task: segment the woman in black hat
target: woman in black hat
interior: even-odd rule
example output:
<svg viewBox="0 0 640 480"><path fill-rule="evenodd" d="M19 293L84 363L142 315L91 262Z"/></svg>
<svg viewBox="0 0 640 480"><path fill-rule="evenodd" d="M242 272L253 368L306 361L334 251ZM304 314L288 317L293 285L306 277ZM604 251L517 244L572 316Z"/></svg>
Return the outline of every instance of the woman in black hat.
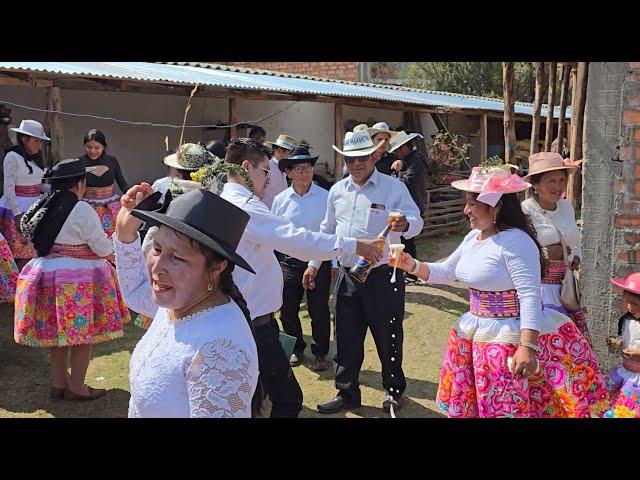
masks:
<svg viewBox="0 0 640 480"><path fill-rule="evenodd" d="M133 209L153 192L149 184L140 184L130 189L121 199L122 208L118 215L114 238L117 272L127 302L132 309L155 319L134 350L130 364L131 398L129 408L129 417L249 417L258 414L262 397L258 381L258 356L246 305L231 276L235 266L253 273L252 268L235 251L250 215L203 188L188 192L171 201L165 213ZM159 227L153 238L153 246L146 258L142 252L138 232L142 220Z"/></svg>
<svg viewBox="0 0 640 480"><path fill-rule="evenodd" d="M17 343L28 346L50 348L53 383L51 390L51 399L80 400L92 400L105 395L107 390L88 387L84 382L92 351L92 345L123 336L123 324L131 319L119 287L114 269L107 259L113 257L113 245L102 229L98 216L88 203L81 201L86 189L85 175L89 170L80 159L63 160L43 175L43 181L52 183L53 194L38 202L23 215L20 225L21 233L31 239L38 255L27 263L18 278L15 305L15 323L14 338Z"/></svg>
<svg viewBox="0 0 640 480"><path fill-rule="evenodd" d="M86 167L95 167L91 173L87 175L87 186L86 199L92 206L100 218L102 226L107 236L111 237L115 229L115 220L120 207L119 196L114 191L114 186L116 182L123 193L127 191L129 187L123 175L117 158L106 153L107 143L104 133L96 129L91 129L86 134L83 141L85 153L81 158Z"/></svg>

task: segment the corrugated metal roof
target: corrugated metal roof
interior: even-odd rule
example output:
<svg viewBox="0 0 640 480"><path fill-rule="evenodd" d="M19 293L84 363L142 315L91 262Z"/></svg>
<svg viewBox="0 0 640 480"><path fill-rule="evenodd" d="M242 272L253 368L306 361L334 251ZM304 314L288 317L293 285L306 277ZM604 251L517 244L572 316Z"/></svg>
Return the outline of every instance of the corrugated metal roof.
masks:
<svg viewBox="0 0 640 480"><path fill-rule="evenodd" d="M503 112L503 102L498 99L479 97L443 92L437 92L394 86L351 82L277 72L244 68L225 65L187 62L161 63L133 62L0 62L0 71L40 72L68 76L125 80L178 85L192 85L196 84L225 88L298 94L320 95L334 97L366 99L385 102L394 102L431 107L492 111ZM517 102L514 109L517 114L532 115L534 105ZM541 115L546 118L547 108L543 105ZM554 108L555 117L559 117L559 107ZM566 118L571 118L571 108L566 111Z"/></svg>

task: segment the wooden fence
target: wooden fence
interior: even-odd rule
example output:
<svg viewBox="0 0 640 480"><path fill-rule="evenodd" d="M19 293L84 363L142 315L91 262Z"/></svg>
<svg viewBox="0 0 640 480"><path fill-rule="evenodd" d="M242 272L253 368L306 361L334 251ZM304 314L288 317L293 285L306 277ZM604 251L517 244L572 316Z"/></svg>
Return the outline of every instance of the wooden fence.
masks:
<svg viewBox="0 0 640 480"><path fill-rule="evenodd" d="M461 230L468 227L468 220L463 211L465 203L465 192L454 188L450 186L444 186L426 191L426 200L424 214L423 212L424 225L423 229L419 237L427 237Z"/></svg>

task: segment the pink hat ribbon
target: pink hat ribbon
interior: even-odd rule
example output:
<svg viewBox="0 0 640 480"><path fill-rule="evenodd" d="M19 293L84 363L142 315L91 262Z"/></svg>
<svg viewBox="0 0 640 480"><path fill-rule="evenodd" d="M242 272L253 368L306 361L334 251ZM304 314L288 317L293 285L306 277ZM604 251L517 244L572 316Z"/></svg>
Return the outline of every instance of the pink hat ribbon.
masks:
<svg viewBox="0 0 640 480"><path fill-rule="evenodd" d="M508 193L515 193L527 189L530 185L522 180L522 178L498 167L485 174L481 173L477 170L472 171L469 180L469 185L473 191L479 191L478 200L493 207L497 204L503 194Z"/></svg>

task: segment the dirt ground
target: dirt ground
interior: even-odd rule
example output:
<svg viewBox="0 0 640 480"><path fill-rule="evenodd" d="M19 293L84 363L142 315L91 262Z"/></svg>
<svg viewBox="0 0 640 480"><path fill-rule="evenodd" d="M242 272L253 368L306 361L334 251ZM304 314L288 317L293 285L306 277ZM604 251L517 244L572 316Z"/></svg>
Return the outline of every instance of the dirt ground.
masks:
<svg viewBox="0 0 640 480"><path fill-rule="evenodd" d="M131 353L144 331L133 325L126 325L124 337L95 347L86 382L91 386L109 389L107 397L91 402L50 401L48 397L50 383L48 354L46 350L19 346L13 342L13 306L3 305L0 309L0 417L74 417L79 418L126 417L129 397L128 366ZM441 417L434 404L439 373L448 332L453 321L468 308L467 291L459 285L449 286L407 286L404 328L403 368L407 379L406 400L403 409L396 413L398 417ZM304 405L300 417L352 417L356 418L389 417L381 409L384 392L381 385L380 365L371 335L368 333L365 347L365 359L360 376L363 406L359 409L334 415L320 415L315 406L333 397L336 391L333 384L333 369L318 373L309 368L312 358L308 348L305 363L293 369L304 393ZM444 258L456 248L462 238L461 234L418 241L419 256L422 260L437 261ZM306 344L311 344L309 319L305 311L302 319ZM268 400L265 407L268 413L269 405Z"/></svg>

